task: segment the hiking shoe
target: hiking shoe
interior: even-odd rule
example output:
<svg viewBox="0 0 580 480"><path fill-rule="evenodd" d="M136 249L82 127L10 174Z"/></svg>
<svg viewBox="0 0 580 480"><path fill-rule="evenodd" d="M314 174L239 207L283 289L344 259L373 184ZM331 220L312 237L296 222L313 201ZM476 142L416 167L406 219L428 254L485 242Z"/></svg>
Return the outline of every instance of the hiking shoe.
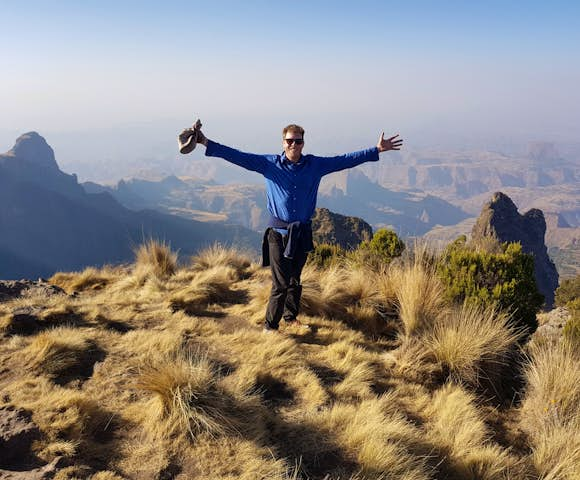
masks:
<svg viewBox="0 0 580 480"><path fill-rule="evenodd" d="M278 331L278 329L275 329L267 325L266 324L263 328L262 332L268 334L277 333Z"/></svg>

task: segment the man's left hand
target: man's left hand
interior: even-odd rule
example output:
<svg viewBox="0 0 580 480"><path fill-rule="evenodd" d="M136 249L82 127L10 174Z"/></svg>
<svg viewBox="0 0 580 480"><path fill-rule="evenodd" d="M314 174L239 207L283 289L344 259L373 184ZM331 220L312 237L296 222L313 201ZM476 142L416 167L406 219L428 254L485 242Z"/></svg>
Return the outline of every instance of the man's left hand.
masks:
<svg viewBox="0 0 580 480"><path fill-rule="evenodd" d="M386 139L384 137L384 131L379 138L377 146L379 153L382 152L392 150L400 150L403 142L402 138L397 140L398 134Z"/></svg>

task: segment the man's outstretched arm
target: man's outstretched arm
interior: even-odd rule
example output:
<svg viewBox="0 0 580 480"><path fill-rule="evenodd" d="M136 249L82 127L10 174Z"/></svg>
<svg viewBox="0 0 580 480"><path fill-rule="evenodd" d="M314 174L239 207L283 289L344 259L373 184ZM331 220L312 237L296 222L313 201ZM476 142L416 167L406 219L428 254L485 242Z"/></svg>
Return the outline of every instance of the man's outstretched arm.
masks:
<svg viewBox="0 0 580 480"><path fill-rule="evenodd" d="M319 157L321 172L324 175L335 172L354 167L369 161L379 161L379 153L391 150L400 150L403 140L398 138L398 134L386 139L384 139L384 131L380 136L376 147L371 148L364 150L334 157Z"/></svg>
<svg viewBox="0 0 580 480"><path fill-rule="evenodd" d="M246 169L260 173L264 173L268 164L267 158L262 155L247 153L222 145L207 138L200 129L197 132L197 142L205 146L206 148L206 156L218 157L242 167Z"/></svg>

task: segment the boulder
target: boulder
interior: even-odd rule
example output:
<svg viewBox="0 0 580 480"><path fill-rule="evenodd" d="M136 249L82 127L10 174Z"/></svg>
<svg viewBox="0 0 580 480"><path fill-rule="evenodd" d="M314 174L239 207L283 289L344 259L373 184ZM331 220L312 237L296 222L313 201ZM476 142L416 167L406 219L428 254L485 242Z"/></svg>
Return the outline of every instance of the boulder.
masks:
<svg viewBox="0 0 580 480"><path fill-rule="evenodd" d="M546 222L542 211L538 209L532 209L522 215L518 212L516 205L508 196L501 192L497 192L483 208L472 230L472 239L476 240L485 237L495 237L501 242L520 242L523 252L533 255L535 270L535 277L538 289L545 298L545 304L548 309L553 308L555 291L558 286L558 273L554 264L548 255L545 242Z"/></svg>

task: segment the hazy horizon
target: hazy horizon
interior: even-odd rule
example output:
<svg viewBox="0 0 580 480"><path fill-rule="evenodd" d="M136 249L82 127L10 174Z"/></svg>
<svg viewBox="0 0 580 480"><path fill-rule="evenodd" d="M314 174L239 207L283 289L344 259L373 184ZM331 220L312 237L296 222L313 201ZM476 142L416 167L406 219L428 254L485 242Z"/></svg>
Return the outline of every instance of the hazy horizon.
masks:
<svg viewBox="0 0 580 480"><path fill-rule="evenodd" d="M280 129L289 122L302 123L307 130L307 150L324 155L373 145L380 131L403 134L407 148L453 148L524 149L529 141L580 142L580 5L570 1L542 2L431 3L424 1L401 4L375 1L349 2L278 3L258 1L241 4L234 2L121 2L106 1L90 4L62 0L51 5L37 0L21 4L0 0L3 22L0 39L5 48L2 55L4 66L0 92L0 151L10 150L17 136L34 129L55 149L57 160L65 171L83 170L80 180L87 180L100 163L172 165L201 159L202 151L180 158L176 148L176 134L200 116L208 137L239 148L259 152L280 151Z"/></svg>

